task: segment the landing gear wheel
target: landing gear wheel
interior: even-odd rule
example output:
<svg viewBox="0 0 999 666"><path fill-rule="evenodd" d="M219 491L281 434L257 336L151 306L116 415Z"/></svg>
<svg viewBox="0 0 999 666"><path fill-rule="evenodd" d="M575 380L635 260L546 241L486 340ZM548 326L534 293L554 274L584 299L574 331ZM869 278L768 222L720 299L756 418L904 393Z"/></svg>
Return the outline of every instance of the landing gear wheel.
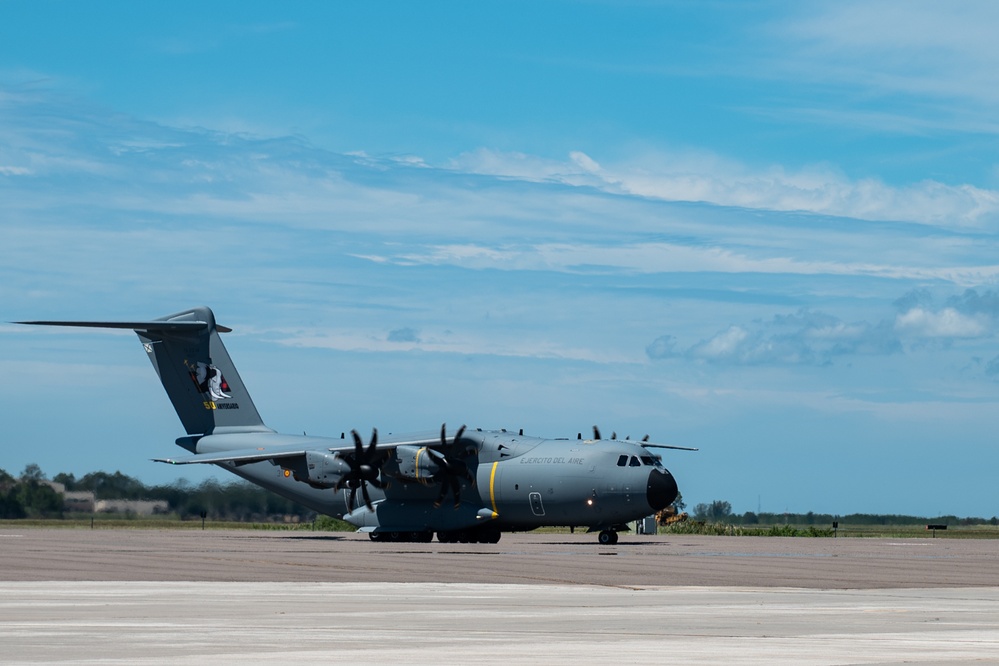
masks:
<svg viewBox="0 0 999 666"><path fill-rule="evenodd" d="M501 535L500 530L487 528L482 530L479 535L479 542L482 543L494 544L499 542Z"/></svg>
<svg viewBox="0 0 999 666"><path fill-rule="evenodd" d="M618 543L618 533L613 530L604 530L599 533L598 540L601 545L612 545Z"/></svg>
<svg viewBox="0 0 999 666"><path fill-rule="evenodd" d="M371 532L369 532L369 537L371 541L381 541L383 535L379 533Z"/></svg>

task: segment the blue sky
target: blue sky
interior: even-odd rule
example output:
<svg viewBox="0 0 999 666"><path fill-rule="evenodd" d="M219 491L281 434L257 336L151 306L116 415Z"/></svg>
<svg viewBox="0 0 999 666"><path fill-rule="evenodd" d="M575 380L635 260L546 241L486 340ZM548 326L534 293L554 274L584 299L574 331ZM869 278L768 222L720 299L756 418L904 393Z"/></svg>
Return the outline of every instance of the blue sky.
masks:
<svg viewBox="0 0 999 666"><path fill-rule="evenodd" d="M0 320L153 317L205 303L234 331L225 341L267 424L288 432L427 430L444 421L567 437L591 427L702 448L666 456L689 503L729 500L736 510L996 515L999 417L999 126L994 117L999 88L999 7L992 3L566 2L210 4L2 2L0 14ZM0 467L14 474L35 461L48 473L119 469L151 483L173 480L178 470L147 461L170 453L181 428L133 334L0 326L0 397L5 425ZM191 481L222 472L190 470Z"/></svg>

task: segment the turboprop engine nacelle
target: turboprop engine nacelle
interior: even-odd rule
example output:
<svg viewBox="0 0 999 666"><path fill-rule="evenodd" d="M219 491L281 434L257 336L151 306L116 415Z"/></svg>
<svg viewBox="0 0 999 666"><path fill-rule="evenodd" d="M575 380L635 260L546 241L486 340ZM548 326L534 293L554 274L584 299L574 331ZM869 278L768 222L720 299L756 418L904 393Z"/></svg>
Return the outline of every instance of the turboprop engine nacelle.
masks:
<svg viewBox="0 0 999 666"><path fill-rule="evenodd" d="M428 453L426 447L400 446L395 449L399 475L426 484L431 483L433 476L441 469Z"/></svg>
<svg viewBox="0 0 999 666"><path fill-rule="evenodd" d="M349 472L350 468L345 462L335 455L318 451L305 451L304 464L296 466L292 471L295 479L316 488L324 489L333 488L340 480L343 474Z"/></svg>

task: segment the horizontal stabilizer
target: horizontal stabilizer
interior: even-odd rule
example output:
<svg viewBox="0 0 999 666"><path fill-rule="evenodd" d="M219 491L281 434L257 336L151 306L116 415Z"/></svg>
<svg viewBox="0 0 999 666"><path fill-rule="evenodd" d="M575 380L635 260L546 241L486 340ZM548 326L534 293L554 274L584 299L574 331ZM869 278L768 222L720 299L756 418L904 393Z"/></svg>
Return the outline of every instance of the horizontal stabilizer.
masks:
<svg viewBox="0 0 999 666"><path fill-rule="evenodd" d="M130 322L106 322L84 321L22 321L13 323L31 325L119 329L153 332L169 332L198 331L208 327L209 323L205 321L160 321ZM216 330L220 332L232 332L228 327L216 325Z"/></svg>
<svg viewBox="0 0 999 666"><path fill-rule="evenodd" d="M153 320L109 321L36 320L16 322L30 325L132 330L136 333L180 419L189 435L205 435L221 430L251 432L266 429L218 334L232 330L218 325L210 308L202 306L193 308Z"/></svg>

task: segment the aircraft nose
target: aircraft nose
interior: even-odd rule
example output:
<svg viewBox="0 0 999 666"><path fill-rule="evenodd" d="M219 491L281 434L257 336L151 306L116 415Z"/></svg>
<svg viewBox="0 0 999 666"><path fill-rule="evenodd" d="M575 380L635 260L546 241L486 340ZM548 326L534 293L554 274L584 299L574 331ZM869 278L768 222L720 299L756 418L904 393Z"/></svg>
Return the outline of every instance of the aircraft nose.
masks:
<svg viewBox="0 0 999 666"><path fill-rule="evenodd" d="M678 493L678 487L672 475L666 470L661 471L653 469L650 473L647 488L647 501L654 511L659 511L670 505L675 499Z"/></svg>

